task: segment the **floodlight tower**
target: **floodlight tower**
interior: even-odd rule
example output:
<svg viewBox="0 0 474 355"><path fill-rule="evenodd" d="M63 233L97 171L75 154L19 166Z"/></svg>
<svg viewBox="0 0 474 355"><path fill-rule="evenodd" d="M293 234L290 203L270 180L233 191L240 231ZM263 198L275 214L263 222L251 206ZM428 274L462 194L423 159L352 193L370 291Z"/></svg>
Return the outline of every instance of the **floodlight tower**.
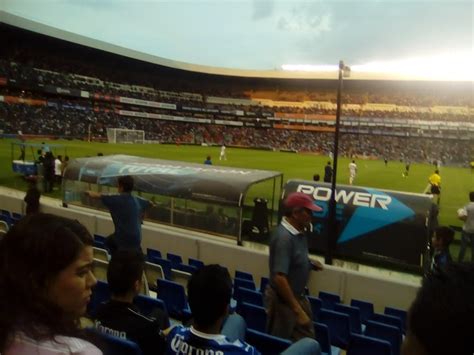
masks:
<svg viewBox="0 0 474 355"><path fill-rule="evenodd" d="M337 105L336 118L334 142L333 159L333 172L331 186L331 196L329 206L328 226L327 243L327 251L325 257L325 263L332 265L333 261L333 254L336 248L338 232L337 228L336 213L336 202L335 198L336 192L336 182L338 162L339 133L340 123L341 105L342 107L341 99L343 84L343 78L346 77L346 78L350 77L350 67L344 65L344 62L340 59L338 73L339 72L337 98Z"/></svg>

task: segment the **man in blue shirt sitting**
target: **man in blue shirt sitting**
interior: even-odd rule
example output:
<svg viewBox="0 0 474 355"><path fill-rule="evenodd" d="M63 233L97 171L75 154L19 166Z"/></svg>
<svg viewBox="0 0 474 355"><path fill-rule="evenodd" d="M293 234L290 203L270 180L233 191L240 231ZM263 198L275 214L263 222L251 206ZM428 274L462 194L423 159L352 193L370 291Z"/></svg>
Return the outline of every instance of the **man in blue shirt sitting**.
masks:
<svg viewBox="0 0 474 355"><path fill-rule="evenodd" d="M166 354L217 354L231 354L261 354L257 349L243 341L246 329L246 324L242 317L236 314L229 315L228 311L232 293L232 282L227 270L217 264L204 266L194 273L188 283L188 300L193 316L193 324L190 328L179 325L172 329L167 336L167 345ZM290 346L283 354L320 354L320 348L318 342L313 339L305 338Z"/></svg>
<svg viewBox="0 0 474 355"><path fill-rule="evenodd" d="M134 185L134 181L132 176L127 175L118 177L118 194L107 195L91 191L86 192L91 198L100 198L103 204L109 209L114 225L115 230L113 235L107 238L107 244L112 252L119 249L137 250L141 251L141 224L144 216L145 210L153 204L144 198L133 196L132 192Z"/></svg>

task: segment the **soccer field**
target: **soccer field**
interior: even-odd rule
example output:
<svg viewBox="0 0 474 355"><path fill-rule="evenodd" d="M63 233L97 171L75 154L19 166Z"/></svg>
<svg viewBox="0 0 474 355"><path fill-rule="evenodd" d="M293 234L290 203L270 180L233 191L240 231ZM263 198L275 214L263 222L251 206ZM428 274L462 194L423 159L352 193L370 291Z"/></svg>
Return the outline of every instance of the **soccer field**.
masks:
<svg viewBox="0 0 474 355"><path fill-rule="evenodd" d="M220 147L189 146L185 145L135 144L123 144L89 143L81 141L64 141L45 141L51 144L63 144L67 149L67 155L72 159L78 157L95 156L100 152L105 155L116 154L124 154L163 159L176 160L198 163L203 163L207 155L211 156L214 165L219 165L278 171L284 173L284 181L294 178L312 180L313 174L320 174L322 178L328 157L310 154L275 152L227 147L227 161L219 161L219 155ZM403 163L396 161L389 161L387 168L382 160L356 160L358 167L358 173L354 185L401 191L420 193L426 188L428 176L434 171L433 165L421 164L411 164L409 177L402 177L405 167ZM467 168L441 167L440 172L442 179L442 190L439 220L441 224L462 226L462 222L457 219L456 210L468 203L468 192L474 190L474 174ZM11 144L12 140L3 138L0 142L0 185L26 191L27 183L18 175L13 173L11 167ZM339 158L337 183L348 184L348 168L349 158ZM60 197L59 191L55 191L49 196ZM64 150L54 153L64 155Z"/></svg>

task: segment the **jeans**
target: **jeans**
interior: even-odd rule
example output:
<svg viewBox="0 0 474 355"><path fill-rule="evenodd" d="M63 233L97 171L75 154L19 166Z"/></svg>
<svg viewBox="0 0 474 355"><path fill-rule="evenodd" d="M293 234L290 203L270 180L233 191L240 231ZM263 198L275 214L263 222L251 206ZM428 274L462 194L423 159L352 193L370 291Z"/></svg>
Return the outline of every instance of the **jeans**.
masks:
<svg viewBox="0 0 474 355"><path fill-rule="evenodd" d="M246 324L245 320L241 316L237 314L231 314L226 319L221 330L221 334L225 335L228 339L232 341L238 340L245 341ZM314 339L306 337L308 338L303 338L294 343L283 352L280 354L287 355L320 355L321 351L319 343Z"/></svg>
<svg viewBox="0 0 474 355"><path fill-rule="evenodd" d="M464 258L466 249L468 244L470 244L471 250L471 262L474 262L474 233L470 233L466 232L463 229L461 237L461 245L459 253L458 260L460 262L462 262Z"/></svg>
<svg viewBox="0 0 474 355"><path fill-rule="evenodd" d="M228 316L223 325L221 330L221 334L225 335L230 341L241 340L245 340L246 323L242 316L234 313Z"/></svg>

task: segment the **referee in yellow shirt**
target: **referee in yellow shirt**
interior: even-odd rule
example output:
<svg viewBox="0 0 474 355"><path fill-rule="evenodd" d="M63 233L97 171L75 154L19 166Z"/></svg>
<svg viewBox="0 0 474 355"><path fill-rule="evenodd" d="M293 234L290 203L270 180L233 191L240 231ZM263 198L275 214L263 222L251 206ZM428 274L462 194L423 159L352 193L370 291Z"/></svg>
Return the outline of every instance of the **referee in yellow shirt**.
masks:
<svg viewBox="0 0 474 355"><path fill-rule="evenodd" d="M429 182L431 186L431 194L433 194L437 199L437 203L438 207L440 203L441 181L441 178L439 174L439 170L435 170L435 171L429 178Z"/></svg>

